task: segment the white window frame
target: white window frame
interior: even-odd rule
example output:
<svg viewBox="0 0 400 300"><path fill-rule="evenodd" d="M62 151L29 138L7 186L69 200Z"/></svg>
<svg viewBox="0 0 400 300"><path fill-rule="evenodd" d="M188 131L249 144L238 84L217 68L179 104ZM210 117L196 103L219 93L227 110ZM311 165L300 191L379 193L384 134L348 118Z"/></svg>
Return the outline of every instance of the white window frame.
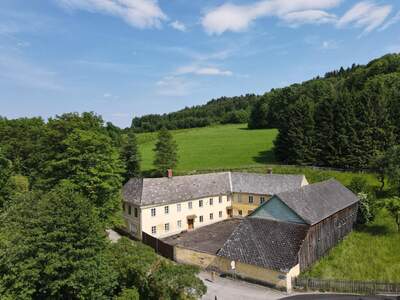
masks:
<svg viewBox="0 0 400 300"><path fill-rule="evenodd" d="M209 219L212 220L213 220L213 213L210 213L209 215Z"/></svg>
<svg viewBox="0 0 400 300"><path fill-rule="evenodd" d="M179 204L181 203L177 204L177 212L181 212L181 204Z"/></svg>
<svg viewBox="0 0 400 300"><path fill-rule="evenodd" d="M260 198L260 204L263 204L265 202L265 198L266 197L262 196Z"/></svg>
<svg viewBox="0 0 400 300"><path fill-rule="evenodd" d="M212 206L213 204L213 198L210 198L209 201L209 205Z"/></svg>
<svg viewBox="0 0 400 300"><path fill-rule="evenodd" d="M254 196L253 195L249 195L248 198L248 202L249 204L253 204L254 202Z"/></svg>
<svg viewBox="0 0 400 300"><path fill-rule="evenodd" d="M219 203L222 203L223 202L222 198L223 200L222 196L219 196Z"/></svg>
<svg viewBox="0 0 400 300"><path fill-rule="evenodd" d="M182 227L182 220L178 220L177 223L177 227L180 228Z"/></svg>
<svg viewBox="0 0 400 300"><path fill-rule="evenodd" d="M203 216L199 216L199 221L201 224L204 220Z"/></svg>
<svg viewBox="0 0 400 300"><path fill-rule="evenodd" d="M169 214L169 206L164 206L164 210L165 214Z"/></svg>
<svg viewBox="0 0 400 300"><path fill-rule="evenodd" d="M156 208L151 208L151 216L154 217L156 216Z"/></svg>
<svg viewBox="0 0 400 300"><path fill-rule="evenodd" d="M222 211L219 211L219 218L222 218L223 214L222 216Z"/></svg>
<svg viewBox="0 0 400 300"><path fill-rule="evenodd" d="M193 208L193 204L192 201L189 201L188 204L188 209L192 209Z"/></svg>
<svg viewBox="0 0 400 300"><path fill-rule="evenodd" d="M203 207L203 200L199 200L199 207Z"/></svg>
<svg viewBox="0 0 400 300"><path fill-rule="evenodd" d="M152 226L151 229L151 233L153 234L157 234L157 227L156 226Z"/></svg>
<svg viewBox="0 0 400 300"><path fill-rule="evenodd" d="M165 222L164 227L165 232L169 232L170 230L170 223L166 223Z"/></svg>

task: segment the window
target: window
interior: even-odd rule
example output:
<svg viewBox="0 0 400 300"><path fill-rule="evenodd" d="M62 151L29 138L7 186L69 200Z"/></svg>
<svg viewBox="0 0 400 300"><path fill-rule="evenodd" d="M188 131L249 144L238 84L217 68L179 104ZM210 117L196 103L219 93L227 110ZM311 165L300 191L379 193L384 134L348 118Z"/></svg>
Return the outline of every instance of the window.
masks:
<svg viewBox="0 0 400 300"><path fill-rule="evenodd" d="M177 227L180 228L182 227L182 222L183 221L179 220L177 222Z"/></svg>
<svg viewBox="0 0 400 300"><path fill-rule="evenodd" d="M134 211L134 215L137 219L138 215L138 210L135 206Z"/></svg>
<svg viewBox="0 0 400 300"><path fill-rule="evenodd" d="M156 208L152 208L151 211L151 216L154 216L152 217L156 216Z"/></svg>
<svg viewBox="0 0 400 300"><path fill-rule="evenodd" d="M164 227L166 232L168 232L170 228L170 227L169 223L165 223Z"/></svg>
<svg viewBox="0 0 400 300"><path fill-rule="evenodd" d="M203 216L199 216L199 222L203 222Z"/></svg>
<svg viewBox="0 0 400 300"><path fill-rule="evenodd" d="M219 211L219 218L222 218L222 211Z"/></svg>
<svg viewBox="0 0 400 300"><path fill-rule="evenodd" d="M165 214L168 214L169 212L169 206L165 206L164 208Z"/></svg>
<svg viewBox="0 0 400 300"><path fill-rule="evenodd" d="M180 212L181 210L181 204L177 204L177 211Z"/></svg>
<svg viewBox="0 0 400 300"><path fill-rule="evenodd" d="M152 234L156 234L157 233L156 226L152 226L151 229Z"/></svg>
<svg viewBox="0 0 400 300"><path fill-rule="evenodd" d="M254 202L254 199L252 195L250 195L248 199L249 203L253 204L252 203Z"/></svg>
<svg viewBox="0 0 400 300"><path fill-rule="evenodd" d="M213 205L213 198L210 198L209 201L209 205Z"/></svg>
<svg viewBox="0 0 400 300"><path fill-rule="evenodd" d="M210 213L209 218L210 216L210 220L213 220L213 213Z"/></svg>
<svg viewBox="0 0 400 300"><path fill-rule="evenodd" d="M129 204L128 209L128 214L131 215L132 211L131 212L131 207Z"/></svg>
<svg viewBox="0 0 400 300"><path fill-rule="evenodd" d="M191 209L192 209L193 205L191 201L189 202L188 203L188 208Z"/></svg>
<svg viewBox="0 0 400 300"><path fill-rule="evenodd" d="M242 210L239 210L238 213L241 217L242 215Z"/></svg>
<svg viewBox="0 0 400 300"><path fill-rule="evenodd" d="M260 204L263 204L265 201L265 197L261 196L263 197L260 197Z"/></svg>
<svg viewBox="0 0 400 300"><path fill-rule="evenodd" d="M222 203L222 196L219 196L219 203Z"/></svg>
<svg viewBox="0 0 400 300"><path fill-rule="evenodd" d="M199 207L203 207L203 200L199 200Z"/></svg>

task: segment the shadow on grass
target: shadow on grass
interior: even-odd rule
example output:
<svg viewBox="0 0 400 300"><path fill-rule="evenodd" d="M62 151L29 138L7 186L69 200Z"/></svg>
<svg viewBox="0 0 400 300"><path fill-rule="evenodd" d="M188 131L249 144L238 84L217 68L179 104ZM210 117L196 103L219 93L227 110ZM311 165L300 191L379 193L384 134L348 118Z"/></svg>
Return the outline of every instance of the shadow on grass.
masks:
<svg viewBox="0 0 400 300"><path fill-rule="evenodd" d="M357 226L356 229L357 231L362 232L368 233L375 236L380 235L385 235L391 233L391 231L387 226L374 224L373 225L363 226Z"/></svg>
<svg viewBox="0 0 400 300"><path fill-rule="evenodd" d="M275 156L273 150L271 149L272 150L261 151L257 156L253 157L253 159L255 162L265 164L272 163L276 162Z"/></svg>

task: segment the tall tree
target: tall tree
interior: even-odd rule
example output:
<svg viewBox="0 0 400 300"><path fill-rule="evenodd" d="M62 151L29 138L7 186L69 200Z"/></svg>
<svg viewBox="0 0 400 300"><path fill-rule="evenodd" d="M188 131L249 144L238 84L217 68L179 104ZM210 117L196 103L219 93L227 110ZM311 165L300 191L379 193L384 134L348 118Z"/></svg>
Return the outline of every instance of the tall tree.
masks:
<svg viewBox="0 0 400 300"><path fill-rule="evenodd" d="M10 160L5 157L1 148L0 149L0 212L4 207L8 198L9 194L9 192L8 188L10 180L12 173L12 164Z"/></svg>
<svg viewBox="0 0 400 300"><path fill-rule="evenodd" d="M315 158L314 143L314 107L312 102L306 97L302 97L295 103L291 105L288 112L286 125L281 128L275 143L275 151L277 156L282 160L289 163L300 164L312 164Z"/></svg>
<svg viewBox="0 0 400 300"><path fill-rule="evenodd" d="M123 167L117 150L112 145L109 137L99 132L88 130L81 130L77 129L70 133L62 143L65 150L57 154L53 160L48 161L45 170L45 186L52 187L66 180L72 183L77 190L90 200L98 212L101 219L106 220L110 217L118 210L120 203L120 190L122 183L122 179Z"/></svg>
<svg viewBox="0 0 400 300"><path fill-rule="evenodd" d="M165 175L168 169L172 169L176 167L178 160L177 149L177 145L171 134L167 129L163 128L159 132L157 141L154 149L155 155L154 165L156 169L159 174Z"/></svg>
<svg viewBox="0 0 400 300"><path fill-rule="evenodd" d="M140 176L140 160L141 160L137 142L136 136L131 129L128 134L122 143L122 158L125 164L124 182L126 182L131 178Z"/></svg>
<svg viewBox="0 0 400 300"><path fill-rule="evenodd" d="M2 237L0 244L0 298L7 299L111 299L116 282L116 274L108 267L106 251L107 247L105 236L97 216L91 204L81 195L75 192L71 187L62 186L46 194L28 194L19 198L6 214L0 216L1 222L0 233Z"/></svg>
<svg viewBox="0 0 400 300"><path fill-rule="evenodd" d="M400 232L400 198L398 197L394 197L394 198L387 201L385 206L389 213L394 219L396 223L397 227L397 231Z"/></svg>

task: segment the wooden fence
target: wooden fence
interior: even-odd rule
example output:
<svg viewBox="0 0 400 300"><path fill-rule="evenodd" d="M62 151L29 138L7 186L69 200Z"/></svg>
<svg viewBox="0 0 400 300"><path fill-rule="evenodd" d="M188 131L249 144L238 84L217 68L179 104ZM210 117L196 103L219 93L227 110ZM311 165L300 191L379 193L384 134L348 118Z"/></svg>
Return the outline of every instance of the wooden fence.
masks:
<svg viewBox="0 0 400 300"><path fill-rule="evenodd" d="M296 289L301 289L319 291L324 291L345 293L364 294L368 295L385 294L400 294L400 283L365 282L358 281L338 280L321 279L309 278L298 278L293 278L293 287Z"/></svg>
<svg viewBox="0 0 400 300"><path fill-rule="evenodd" d="M151 247L155 250L155 252L169 259L174 260L174 247L152 236L147 234L144 232L142 232L142 242L147 245Z"/></svg>

